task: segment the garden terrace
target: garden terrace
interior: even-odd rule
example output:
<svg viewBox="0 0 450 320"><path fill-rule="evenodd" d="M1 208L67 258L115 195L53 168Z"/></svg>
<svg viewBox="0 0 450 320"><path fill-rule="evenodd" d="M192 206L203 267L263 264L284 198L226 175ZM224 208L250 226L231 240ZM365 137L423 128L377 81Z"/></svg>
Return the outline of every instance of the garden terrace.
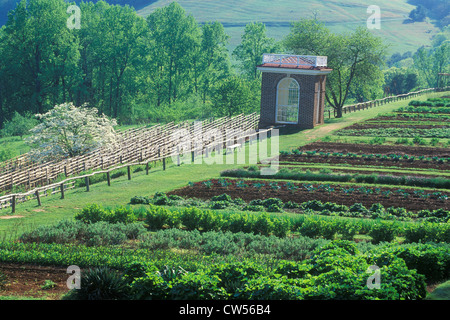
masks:
<svg viewBox="0 0 450 320"><path fill-rule="evenodd" d="M364 186L357 184L315 183L299 183L264 179L260 180L246 179L228 179L214 179L192 183L179 189L168 192L167 195L176 195L185 198L197 198L205 200L225 193L234 198L242 198L245 202L257 199L279 198L284 202L292 201L298 203L313 200L318 200L322 202L332 202L349 206L360 202L367 208L378 202L385 207L403 207L411 211L419 211L425 209L432 209L449 208L448 200L450 192L440 191L433 189L417 189L380 186Z"/></svg>
<svg viewBox="0 0 450 320"><path fill-rule="evenodd" d="M301 151L314 151L328 153L348 153L371 154L380 154L387 155L393 153L393 147L386 145L354 144L350 143L336 143L322 142L313 142L297 149ZM415 146L405 146L399 145L395 147L395 154L402 155L432 157L436 157L446 158L450 157L450 148L438 148Z"/></svg>

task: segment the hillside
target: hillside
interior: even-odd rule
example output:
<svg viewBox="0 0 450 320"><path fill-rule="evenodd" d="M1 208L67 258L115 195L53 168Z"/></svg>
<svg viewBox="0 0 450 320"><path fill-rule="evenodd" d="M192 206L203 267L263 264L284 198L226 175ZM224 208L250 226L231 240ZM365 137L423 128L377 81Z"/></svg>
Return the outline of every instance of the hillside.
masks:
<svg viewBox="0 0 450 320"><path fill-rule="evenodd" d="M431 38L439 29L430 22L405 23L409 13L416 7L405 0L397 1L379 0L375 2L371 0L356 1L352 0L337 0L333 1L317 0L305 0L301 2L294 0L247 0L241 1L231 0L227 1L211 0L196 1L190 0L180 0L178 1L188 13L193 15L200 23L215 20L220 21L226 28L227 33L231 36L229 47L231 51L240 41L240 36L246 23L254 21L261 21L265 23L268 29L268 35L279 40L289 33L290 23L304 17L311 17L315 15L318 19L323 21L331 28L337 32L343 32L350 31L358 26L365 26L367 18L371 15L366 12L368 5L378 5L381 9L381 29L372 31L385 39L386 43L390 44L389 53L415 51L418 47L429 44ZM128 4L136 9L139 14L145 17L158 8L168 4L174 0L106 0L111 4ZM12 9L18 0L0 0L0 26L7 21L7 12Z"/></svg>
<svg viewBox="0 0 450 320"><path fill-rule="evenodd" d="M305 0L301 2L294 0L246 0L242 1L232 0L227 1L211 0L198 1L186 0L177 1L187 12L191 14L200 22L216 20L225 25L227 33L231 36L230 45L231 49L240 42L240 36L245 24L254 21L262 21L267 25L268 35L279 40L289 33L290 23L299 19L316 15L317 19L325 22L327 26L338 32L345 32L353 30L356 26L365 26L368 17L367 8L371 5L378 5L381 9L381 29L372 31L376 34L384 38L386 42L391 45L389 53L397 52L416 51L419 46L429 44L431 38L439 29L430 22L405 23L411 10L416 8L405 0L397 1L377 0L379 1L365 0L358 1L350 0L337 0L333 1L315 0ZM140 15L147 16L155 9L169 4L172 0L159 0L137 11Z"/></svg>

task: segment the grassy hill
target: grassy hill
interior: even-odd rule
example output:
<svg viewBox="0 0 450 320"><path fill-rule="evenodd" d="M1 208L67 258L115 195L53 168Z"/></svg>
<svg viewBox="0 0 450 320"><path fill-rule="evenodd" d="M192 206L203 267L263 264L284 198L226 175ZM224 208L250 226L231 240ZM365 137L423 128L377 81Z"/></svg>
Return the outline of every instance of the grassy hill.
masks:
<svg viewBox="0 0 450 320"><path fill-rule="evenodd" d="M365 26L367 18L371 15L366 12L369 5L378 5L381 10L381 29L372 31L377 35L383 37L390 46L389 53L410 51L415 52L419 46L430 44L430 39L439 29L430 21L410 23L405 23L409 13L415 6L410 4L405 0L390 1L386 0L362 0L358 1L352 0L306 0L302 1L292 0L230 0L226 1L216 0L179 0L178 2L188 13L193 15L200 23L215 20L220 21L226 28L226 32L231 36L229 47L230 51L238 44L245 24L256 21L264 22L268 29L268 35L279 40L288 34L290 23L304 17L316 17L336 32L348 32L359 26ZM111 4L128 4L136 9L138 14L145 17L158 8L167 5L174 0L106 0ZM5 24L7 17L7 12L14 7L18 0L0 0L0 25Z"/></svg>
<svg viewBox="0 0 450 320"><path fill-rule="evenodd" d="M179 0L178 2L187 12L191 14L200 22L216 20L224 24L227 32L231 37L230 42L230 49L235 47L240 41L240 36L245 25L250 22L257 21L264 22L268 29L268 35L279 40L288 34L290 23L299 19L316 15L317 19L324 21L329 28L336 32L348 32L359 26L365 26L368 17L367 8L371 5L378 5L381 10L381 29L372 31L377 35L383 37L390 46L389 53L399 52L414 51L422 45L429 45L431 37L439 30L430 22L405 23L409 13L415 6L408 4L406 0L396 1L380 0L376 1L370 0L338 0L332 1L326 0L305 0L300 2L296 0L231 0L227 1L213 0L194 1L190 0ZM138 10L137 13L145 17L158 8L168 5L173 0L159 0Z"/></svg>

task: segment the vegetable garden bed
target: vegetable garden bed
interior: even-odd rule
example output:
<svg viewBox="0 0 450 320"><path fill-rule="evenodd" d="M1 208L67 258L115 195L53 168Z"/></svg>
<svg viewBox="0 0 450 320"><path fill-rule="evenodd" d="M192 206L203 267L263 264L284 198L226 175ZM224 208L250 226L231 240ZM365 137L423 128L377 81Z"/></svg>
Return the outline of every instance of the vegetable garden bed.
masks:
<svg viewBox="0 0 450 320"><path fill-rule="evenodd" d="M375 203L379 203L386 207L403 207L412 211L419 211L425 209L449 209L448 200L443 200L441 196L450 197L450 192L445 192L433 190L420 190L404 188L376 187L363 187L357 184L353 185L309 183L297 183L268 180L249 180L227 179L214 179L193 183L187 186L167 193L169 195L176 195L187 198L196 198L204 200L226 193L234 199L241 198L246 201L258 199L279 198L284 202L291 201L300 203L312 200L319 200L323 202L332 202L349 206L361 202L364 206L369 207Z"/></svg>

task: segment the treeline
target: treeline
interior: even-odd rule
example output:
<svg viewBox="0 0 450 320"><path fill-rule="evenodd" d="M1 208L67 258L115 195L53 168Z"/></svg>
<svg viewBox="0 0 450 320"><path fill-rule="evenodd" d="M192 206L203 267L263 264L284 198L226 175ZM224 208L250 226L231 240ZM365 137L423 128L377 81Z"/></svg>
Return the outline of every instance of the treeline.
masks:
<svg viewBox="0 0 450 320"><path fill-rule="evenodd" d="M137 15L134 9L128 6L110 5L103 1L79 3L81 29L69 29L66 23L70 16L66 11L69 4L63 0L23 0L9 14L8 22L0 31L0 127L16 113L42 114L58 104L70 102L80 105L86 103L122 123L173 121L228 115L244 112L252 112L259 109L259 82L234 70L226 45L229 38L220 22L209 22L201 25L180 6L175 3L156 10L145 19ZM258 24L263 27L263 40L265 36L265 26Z"/></svg>
<svg viewBox="0 0 450 320"><path fill-rule="evenodd" d="M450 24L450 5L448 0L408 0L408 3L418 6L410 12L409 18L415 21L424 21L426 17L432 18L437 20L438 27L444 27Z"/></svg>

